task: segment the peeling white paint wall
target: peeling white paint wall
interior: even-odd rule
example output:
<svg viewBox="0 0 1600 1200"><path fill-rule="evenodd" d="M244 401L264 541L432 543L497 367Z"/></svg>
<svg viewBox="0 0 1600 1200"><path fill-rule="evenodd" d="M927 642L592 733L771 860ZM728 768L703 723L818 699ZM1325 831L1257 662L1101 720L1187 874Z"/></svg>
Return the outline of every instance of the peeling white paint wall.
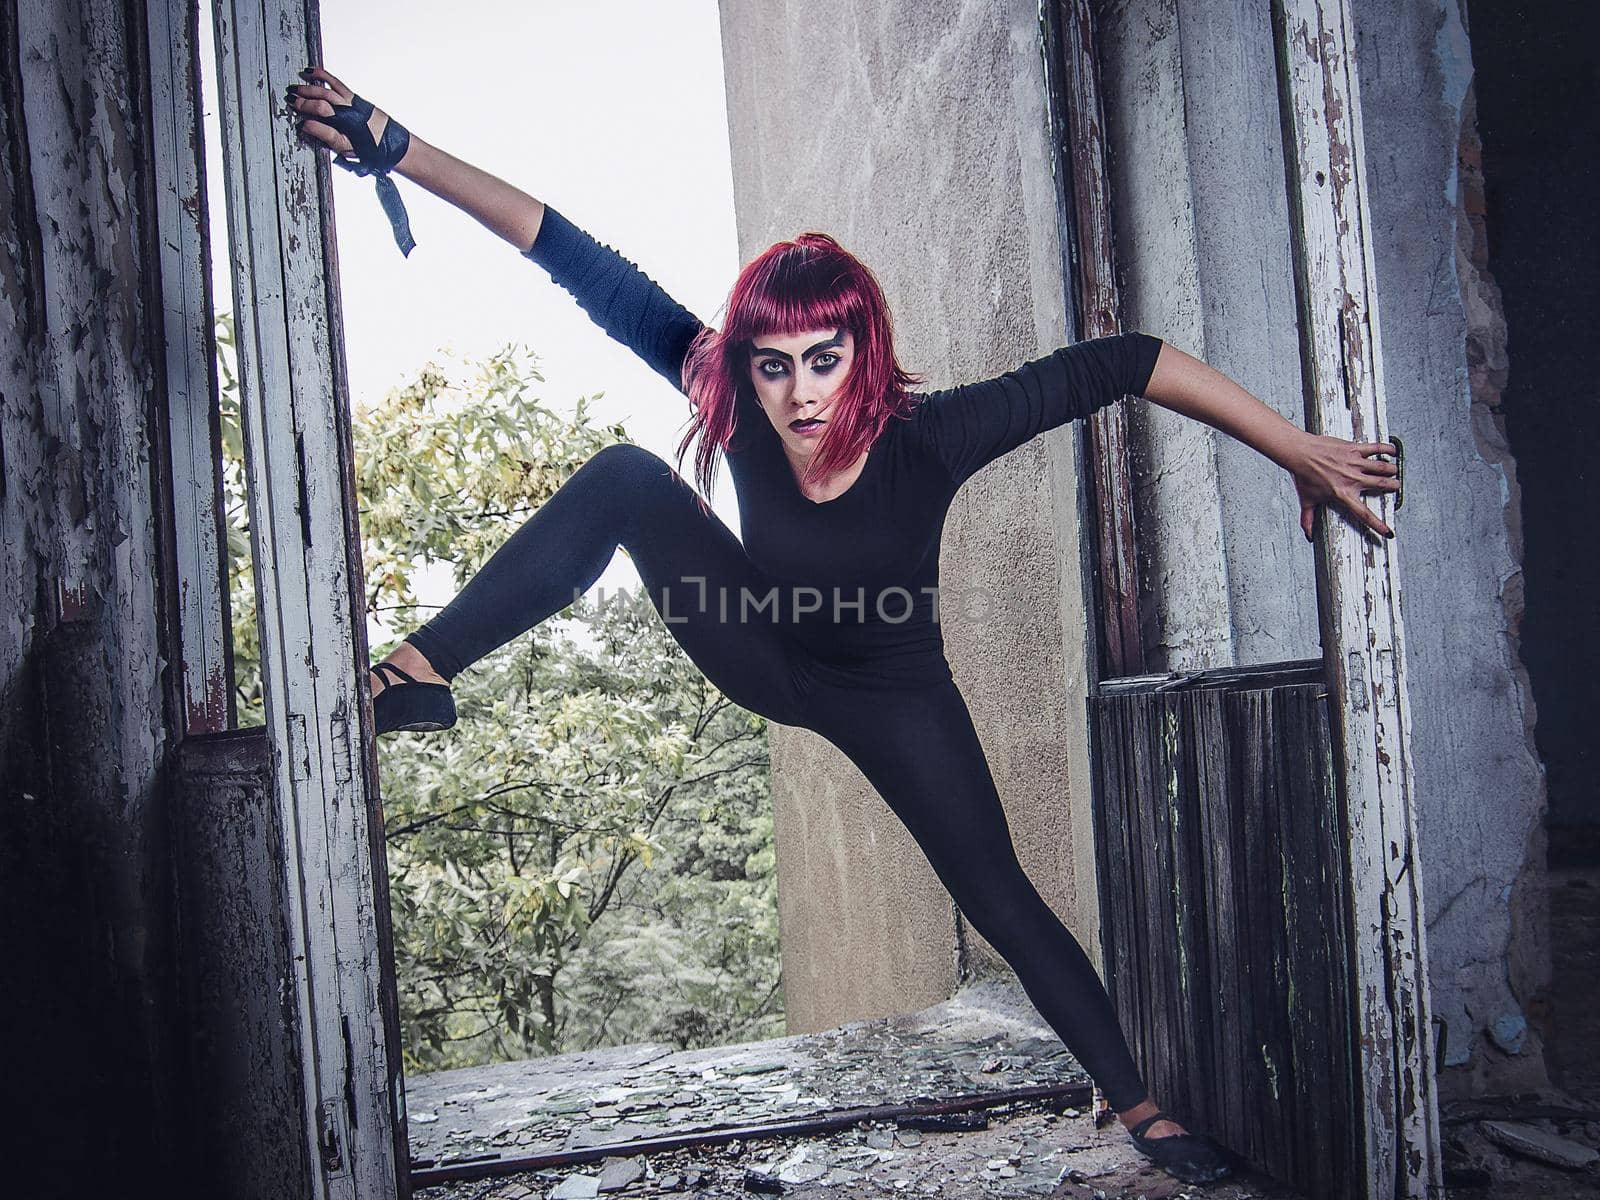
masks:
<svg viewBox="0 0 1600 1200"><path fill-rule="evenodd" d="M1513 642L1520 613L1520 538L1514 467L1500 434L1473 400L1468 375L1468 334L1482 339L1493 315L1467 305L1484 280L1458 252L1457 146L1471 71L1470 48L1454 0L1415 4L1370 0L1355 6L1388 411L1407 448L1407 495L1394 524L1404 542L1403 581L1434 1010L1448 1025L1445 1062L1484 1086L1539 1082L1543 1069L1536 1036L1519 1037L1526 1010L1549 974L1544 912L1543 779L1532 741L1532 702ZM1304 422L1272 35L1265 10L1231 0L1119 0L1104 6L1100 33L1113 165L1112 191L1128 321L1161 334L1218 367L1298 424ZM1298 510L1289 476L1234 441L1148 407L1136 427L1139 519L1148 600L1144 615L1159 666L1178 669L1320 657L1311 551L1297 530ZM1517 1055L1488 1044L1496 1025Z"/></svg>
<svg viewBox="0 0 1600 1200"><path fill-rule="evenodd" d="M1544 777L1532 738L1533 702L1514 642L1521 611L1520 519L1513 461L1503 439L1472 395L1466 342L1484 316L1469 312L1474 275L1459 257L1458 145L1472 72L1471 48L1456 0L1413 4L1371 0L1356 7L1389 412L1407 447L1407 496L1395 527L1405 541L1403 605L1412 679L1413 748L1424 855L1434 1013L1447 1023L1447 1088L1535 1086L1545 1079L1537 1029L1519 1035L1550 972L1545 901Z"/></svg>
<svg viewBox="0 0 1600 1200"><path fill-rule="evenodd" d="M0 1023L11 1032L6 1079L30 1113L9 1132L28 1149L9 1182L25 1193L33 1168L50 1170L48 1192L86 1194L111 1181L109 1165L138 1161L148 1172L177 1178L176 1094L182 1050L176 1026L175 944L163 769L169 748L152 449L147 423L158 371L149 336L160 309L150 271L151 221L146 198L146 120L138 70L145 35L129 5L24 0L0 14L0 435L4 458L0 497L0 899L7 913L0 949L10 977Z"/></svg>

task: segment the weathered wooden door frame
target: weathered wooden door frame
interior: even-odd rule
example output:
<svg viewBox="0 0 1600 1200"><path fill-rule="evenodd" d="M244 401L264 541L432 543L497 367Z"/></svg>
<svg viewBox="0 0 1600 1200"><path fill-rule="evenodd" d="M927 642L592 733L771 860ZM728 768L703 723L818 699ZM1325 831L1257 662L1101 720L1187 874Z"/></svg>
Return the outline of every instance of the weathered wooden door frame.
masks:
<svg viewBox="0 0 1600 1200"><path fill-rule="evenodd" d="M1397 540L1386 543L1319 513L1316 557L1320 623L1332 705L1335 753L1350 823L1357 1019L1363 1051L1368 1185L1373 1196L1428 1197L1442 1188L1424 913L1410 738L1411 729ZM1272 10L1284 120L1309 430L1338 437L1377 442L1389 434L1354 30L1350 0L1275 0Z"/></svg>
<svg viewBox="0 0 1600 1200"><path fill-rule="evenodd" d="M281 824L294 992L288 1003L298 1039L312 1197L362 1200L409 1195L404 1101L383 832L366 676L365 603L328 162L299 144L281 98L304 64L321 61L317 0L213 0L240 388L273 798ZM154 0L167 6L170 26L188 25L195 5L185 0Z"/></svg>
<svg viewBox="0 0 1600 1200"><path fill-rule="evenodd" d="M1436 1196L1441 1182L1421 875L1416 863L1416 824L1397 547L1375 544L1349 521L1318 520L1317 589L1341 796L1349 816L1354 974L1360 1054L1366 1194L1370 1198ZM1307 428L1336 436L1379 441L1387 430L1350 0L1273 0L1272 13L1284 117L1305 373ZM1069 316L1081 339L1112 333L1120 327L1092 0L1041 0L1041 40L1049 86ZM1147 670L1138 633L1137 550L1124 413L1117 405L1096 414L1081 433L1080 460L1085 466L1085 594L1097 608L1089 630L1091 684Z"/></svg>

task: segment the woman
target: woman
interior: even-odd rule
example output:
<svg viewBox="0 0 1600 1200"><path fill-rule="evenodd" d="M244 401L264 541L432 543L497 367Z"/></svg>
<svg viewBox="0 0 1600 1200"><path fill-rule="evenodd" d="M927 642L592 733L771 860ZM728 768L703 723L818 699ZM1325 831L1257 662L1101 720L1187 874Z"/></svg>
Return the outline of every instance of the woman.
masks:
<svg viewBox="0 0 1600 1200"><path fill-rule="evenodd" d="M742 544L663 460L633 445L610 446L585 463L492 557L455 600L372 669L378 731L444 729L456 719L448 682L466 666L565 607L597 580L619 545L626 547L668 629L709 680L733 701L774 721L815 730L849 756L911 832L965 916L1014 969L1031 1000L1095 1080L1143 1154L1187 1182L1210 1182L1229 1174L1227 1151L1161 1112L1139 1076L1110 1001L1086 955L1023 873L978 737L944 656L937 611L938 550L945 513L959 486L982 466L1040 433L1135 393L1242 439L1293 474L1308 540L1315 507L1329 500L1376 534L1393 535L1358 497L1396 488L1389 444L1359 444L1303 433L1215 370L1153 337L1135 332L1068 346L994 380L921 395L895 359L889 315L873 275L825 234L774 245L740 272L721 331L706 328L629 262L532 197L416 138L318 67L287 94L304 138L360 173L397 171L464 210L546 269L599 324L687 394L694 413L678 459L698 433L697 480L708 491L718 451L725 453L736 485L745 540Z"/></svg>

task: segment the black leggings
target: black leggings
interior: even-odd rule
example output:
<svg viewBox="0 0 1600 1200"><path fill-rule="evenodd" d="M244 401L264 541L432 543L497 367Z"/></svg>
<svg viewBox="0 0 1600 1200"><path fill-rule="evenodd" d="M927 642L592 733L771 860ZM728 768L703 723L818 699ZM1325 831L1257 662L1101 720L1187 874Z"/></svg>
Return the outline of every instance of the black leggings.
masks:
<svg viewBox="0 0 1600 1200"><path fill-rule="evenodd" d="M619 545L626 549L669 631L709 681L734 703L778 723L807 728L826 738L850 758L910 832L967 920L1013 968L1031 1001L1120 1113L1139 1104L1147 1094L1105 990L1082 948L1038 893L1018 861L1000 799L967 707L954 683L895 689L852 689L814 679L806 669L808 654L767 617L722 620L717 589L761 595L771 586L749 561L740 542L663 459L636 446L618 444L595 454L506 542L444 610L408 638L445 679L569 605L600 577Z"/></svg>

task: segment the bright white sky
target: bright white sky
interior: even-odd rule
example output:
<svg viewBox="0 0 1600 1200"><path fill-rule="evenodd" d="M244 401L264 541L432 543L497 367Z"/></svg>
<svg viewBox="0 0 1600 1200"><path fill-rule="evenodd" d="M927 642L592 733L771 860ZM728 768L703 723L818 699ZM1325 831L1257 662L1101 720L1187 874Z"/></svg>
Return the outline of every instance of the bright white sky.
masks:
<svg viewBox="0 0 1600 1200"><path fill-rule="evenodd" d="M322 0L324 67L428 141L521 186L639 264L692 312L714 323L738 269L719 26L716 0L549 0L515 3ZM376 398L442 353L475 358L517 341L540 355L544 401L568 413L576 396L605 393L592 410L597 422L622 422L634 440L672 462L689 413L684 399L666 382L598 330L546 273L468 217L398 178L418 247L402 259L368 178L333 171L346 343L353 402ZM724 469L713 499L719 516L738 532L732 487ZM610 590L639 580L621 552L598 584ZM218 255L217 303L229 304L225 259ZM224 230L220 185L211 190L213 230ZM208 136L216 138L214 104L208 95Z"/></svg>

